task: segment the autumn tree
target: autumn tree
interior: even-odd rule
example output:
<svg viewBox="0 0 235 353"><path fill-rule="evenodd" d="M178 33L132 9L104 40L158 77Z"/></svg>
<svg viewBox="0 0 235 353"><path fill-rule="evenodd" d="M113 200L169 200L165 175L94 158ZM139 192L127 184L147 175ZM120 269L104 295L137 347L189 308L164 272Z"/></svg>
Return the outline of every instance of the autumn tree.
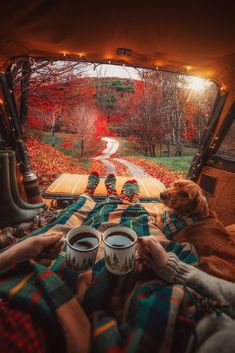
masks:
<svg viewBox="0 0 235 353"><path fill-rule="evenodd" d="M15 96L22 122L27 121L29 126L51 132L51 144L55 145L55 132L60 131L70 134L70 138L77 139L79 147L79 154L84 155L93 138L99 138L110 133L128 137L133 139L141 151L147 156L155 157L158 145L160 149L160 156L166 149L169 156L172 149L177 157L182 155L184 146L197 146L201 140L215 100L216 90L212 84L207 84L206 90L194 91L190 85L186 75L157 70L137 70L139 74L138 79L131 79L112 77L90 77L87 73L90 66L96 68L100 65L85 62L36 60L27 58L16 60L13 64L10 73L13 79Z"/></svg>
<svg viewBox="0 0 235 353"><path fill-rule="evenodd" d="M128 122L129 128L134 136L138 139L141 146L146 156L150 155L152 157L156 155L155 149L160 140L161 131L160 126L160 98L158 90L157 81L157 75L151 71L147 70L140 70L140 81L135 82L135 94L131 97L128 106L130 116Z"/></svg>
<svg viewBox="0 0 235 353"><path fill-rule="evenodd" d="M39 60L34 60L30 58L23 58L17 60L12 64L10 72L12 80L16 102L21 120L23 122L27 121L28 115L34 115L34 121L39 112L48 112L48 114L42 114L39 119L42 125L49 126L53 133L61 118L69 102L73 101L80 95L84 93L79 91L74 92L74 83L87 69L92 64L88 63L68 61Z"/></svg>
<svg viewBox="0 0 235 353"><path fill-rule="evenodd" d="M134 92L133 86L134 86L133 82L129 79L121 79L109 77L101 78L103 77L95 79L96 94L95 94L97 106L103 115L107 116L110 121L112 116L116 114L119 110L120 101L126 97L130 93Z"/></svg>
<svg viewBox="0 0 235 353"><path fill-rule="evenodd" d="M86 102L81 102L81 103L73 107L72 111L71 111L69 116L70 118L70 123L66 126L70 131L76 133L76 138L78 139L78 143L80 148L80 153L83 157L87 146L92 140L95 129L95 124L97 113L95 106L90 103Z"/></svg>

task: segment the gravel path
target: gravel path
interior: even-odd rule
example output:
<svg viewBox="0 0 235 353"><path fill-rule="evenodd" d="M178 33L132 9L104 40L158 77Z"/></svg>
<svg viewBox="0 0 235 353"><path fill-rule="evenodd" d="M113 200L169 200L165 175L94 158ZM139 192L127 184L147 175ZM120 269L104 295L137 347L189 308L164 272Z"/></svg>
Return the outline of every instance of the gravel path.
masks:
<svg viewBox="0 0 235 353"><path fill-rule="evenodd" d="M118 150L119 146L119 142L112 138L105 137L101 139L107 143L107 147L103 150L102 154L96 157L93 158L99 160L103 163L103 164L105 168L105 175L112 173L116 174L116 166L109 160L114 153ZM144 168L138 166L126 160L124 160L120 158L114 158L114 160L120 163L121 163L127 167L127 171L130 176L137 177L151 177L144 169Z"/></svg>
<svg viewBox="0 0 235 353"><path fill-rule="evenodd" d="M95 157L92 159L100 160L103 164L105 168L105 175L112 173L116 174L116 172L117 170L115 165L109 160L108 160L111 156L113 154L118 150L119 146L119 142L111 138L105 137L101 139L107 143L106 147L103 151L101 155Z"/></svg>
<svg viewBox="0 0 235 353"><path fill-rule="evenodd" d="M104 159L100 159L100 160L103 164L105 168L105 176L111 173L116 174L117 172L116 166L111 162L107 159L103 158Z"/></svg>
<svg viewBox="0 0 235 353"><path fill-rule="evenodd" d="M118 158L113 159L118 162L124 164L127 168L129 175L136 177L151 177L144 169L144 168L138 166L133 163L129 162L129 161Z"/></svg>

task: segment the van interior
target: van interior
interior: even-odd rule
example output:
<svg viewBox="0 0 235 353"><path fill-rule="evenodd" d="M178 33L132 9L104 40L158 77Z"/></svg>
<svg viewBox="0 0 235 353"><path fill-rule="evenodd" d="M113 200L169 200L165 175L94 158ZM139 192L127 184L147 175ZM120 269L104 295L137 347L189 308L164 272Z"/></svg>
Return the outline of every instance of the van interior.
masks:
<svg viewBox="0 0 235 353"><path fill-rule="evenodd" d="M33 230L33 235L40 234L40 230L52 232L59 230L66 234L70 228L84 224L95 228L100 221L103 233L108 223L106 214L85 223L84 209L75 222L84 192L91 187L89 174L97 170L101 180L92 196L106 208L107 175L116 174L116 191L120 195L126 182L137 183L139 200L149 216L155 213L157 221L160 212L158 207L171 192L171 186L185 179L195 182L202 192L210 211L220 224L219 232L214 224L204 232L204 225L196 232L204 237L200 244L193 227L190 234L183 233L177 240L184 242L191 237L199 248L205 251L200 260L201 270L235 283L234 263L235 207L235 35L233 4L229 1L146 1L139 4L131 0L114 2L103 0L98 2L27 0L8 0L1 5L0 20L0 176L0 253L19 239L12 240L12 229L17 231L21 238L27 234L27 224L38 217L39 212L50 212L51 224L43 223ZM186 352L183 342L178 351L176 342L172 349L155 349L159 352ZM145 226L136 222L135 226L141 236ZM108 217L111 225L116 224L116 214ZM73 315L69 317L61 315L64 327ZM127 214L119 217L130 227ZM98 302L100 293L95 293L91 303ZM86 204L88 215L93 215L90 204ZM102 335L103 326L99 326L95 335ZM13 297L19 287L6 294ZM113 352L124 352L123 345ZM105 349L108 339L101 351L105 353L111 352ZM58 229L57 217L63 220ZM140 302L146 294L140 291ZM144 352L140 350L132 348L134 353ZM42 278L44 273L43 265L40 269ZM71 347L71 353L80 351ZM50 305L54 307L58 304L52 301ZM75 336L69 330L68 337ZM133 266L130 261L125 268ZM123 297L118 291L117 298ZM209 251L209 243L214 247ZM104 321L104 325L114 325Z"/></svg>

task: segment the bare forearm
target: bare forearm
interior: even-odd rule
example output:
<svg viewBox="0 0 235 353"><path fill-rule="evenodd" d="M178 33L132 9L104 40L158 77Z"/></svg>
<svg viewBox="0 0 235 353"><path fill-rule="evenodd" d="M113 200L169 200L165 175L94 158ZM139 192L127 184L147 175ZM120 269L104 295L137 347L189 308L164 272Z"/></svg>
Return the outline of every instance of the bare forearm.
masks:
<svg viewBox="0 0 235 353"><path fill-rule="evenodd" d="M6 250L2 253L0 255L0 271L4 271L5 270L14 264L21 260L19 252L17 250L16 245L15 245L10 248Z"/></svg>

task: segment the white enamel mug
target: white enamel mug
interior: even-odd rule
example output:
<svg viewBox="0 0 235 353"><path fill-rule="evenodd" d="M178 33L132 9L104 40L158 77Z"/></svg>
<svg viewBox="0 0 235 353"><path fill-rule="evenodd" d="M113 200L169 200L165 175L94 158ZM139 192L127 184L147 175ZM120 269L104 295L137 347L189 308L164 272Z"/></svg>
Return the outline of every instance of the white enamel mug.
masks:
<svg viewBox="0 0 235 353"><path fill-rule="evenodd" d="M105 231L103 234L104 247L104 251L105 265L109 272L119 275L123 275L128 273L132 271L135 267L135 257L137 238L137 234L130 228L123 226L113 226ZM115 245L115 241L110 243L110 240L113 235L117 236L126 237L128 238L127 244L123 243L117 239L116 243Z"/></svg>
<svg viewBox="0 0 235 353"><path fill-rule="evenodd" d="M61 252L61 255L65 257L66 264L73 270L81 273L87 271L92 268L96 260L97 252L98 252L98 248L101 242L101 236L99 232L95 229L89 226L80 226L70 230L67 234L66 240L66 252ZM94 239L94 245L92 242L88 245L86 249L78 249L73 244L82 239L84 235L89 236Z"/></svg>

